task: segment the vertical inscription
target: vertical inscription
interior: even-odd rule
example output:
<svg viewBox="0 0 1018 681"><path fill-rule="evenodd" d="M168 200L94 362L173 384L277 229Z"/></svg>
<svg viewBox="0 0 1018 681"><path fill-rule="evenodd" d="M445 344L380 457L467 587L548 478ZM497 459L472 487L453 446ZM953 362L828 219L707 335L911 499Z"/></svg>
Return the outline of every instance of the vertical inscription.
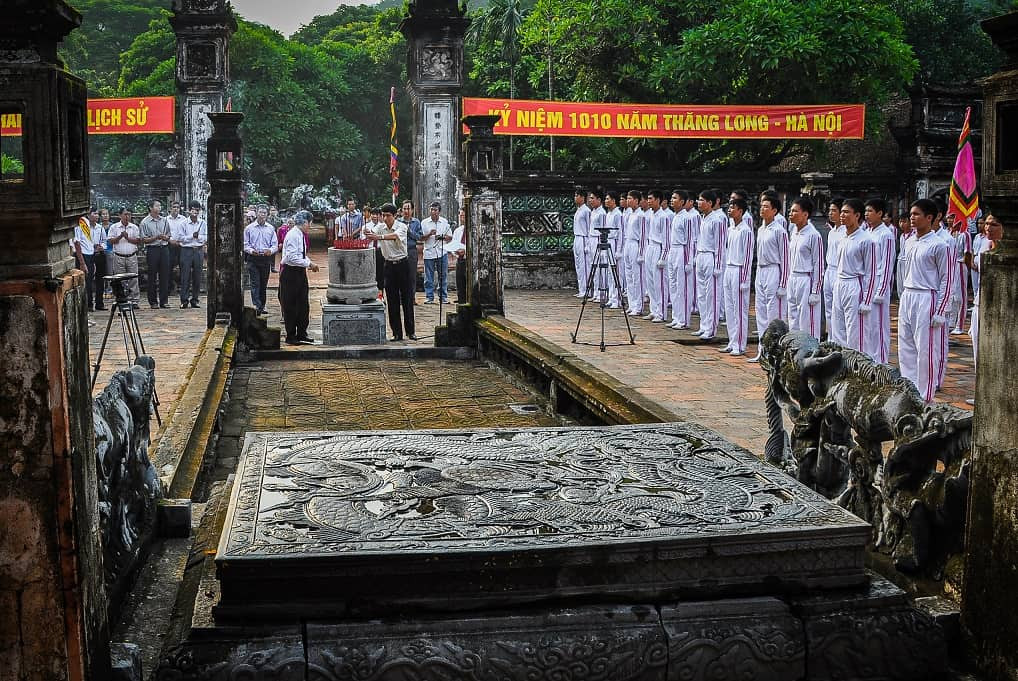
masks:
<svg viewBox="0 0 1018 681"><path fill-rule="evenodd" d="M443 213L452 214L453 207L450 202L453 198L451 189L452 183L452 108L450 103L424 104L424 186L422 212L431 201L441 202Z"/></svg>

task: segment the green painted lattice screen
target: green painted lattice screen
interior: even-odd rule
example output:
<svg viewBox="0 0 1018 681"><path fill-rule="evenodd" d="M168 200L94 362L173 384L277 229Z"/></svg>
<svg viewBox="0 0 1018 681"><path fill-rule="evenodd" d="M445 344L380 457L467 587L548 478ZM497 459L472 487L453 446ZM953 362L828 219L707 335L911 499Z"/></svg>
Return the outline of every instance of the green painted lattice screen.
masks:
<svg viewBox="0 0 1018 681"><path fill-rule="evenodd" d="M576 208L573 197L569 195L505 194L503 201L502 253L519 254L545 254L571 251L573 242L573 218Z"/></svg>

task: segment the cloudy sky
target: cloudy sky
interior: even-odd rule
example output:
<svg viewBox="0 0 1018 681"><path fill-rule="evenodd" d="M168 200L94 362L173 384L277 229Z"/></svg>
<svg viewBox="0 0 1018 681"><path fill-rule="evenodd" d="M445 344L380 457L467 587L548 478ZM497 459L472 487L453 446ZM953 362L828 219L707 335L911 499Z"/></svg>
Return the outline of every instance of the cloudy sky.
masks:
<svg viewBox="0 0 1018 681"><path fill-rule="evenodd" d="M369 0L231 0L231 4L238 13L246 19L267 25L288 36L318 15L331 14L341 4L369 4Z"/></svg>

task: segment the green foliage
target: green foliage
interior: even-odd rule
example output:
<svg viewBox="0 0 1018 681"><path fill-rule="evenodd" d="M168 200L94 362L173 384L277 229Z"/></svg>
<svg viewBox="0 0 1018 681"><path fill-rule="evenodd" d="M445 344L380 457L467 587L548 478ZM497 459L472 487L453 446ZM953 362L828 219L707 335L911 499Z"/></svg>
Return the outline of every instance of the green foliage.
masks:
<svg viewBox="0 0 1018 681"><path fill-rule="evenodd" d="M23 175L25 170L23 162L19 159L9 156L4 153L0 153L0 176L4 177L17 176Z"/></svg>

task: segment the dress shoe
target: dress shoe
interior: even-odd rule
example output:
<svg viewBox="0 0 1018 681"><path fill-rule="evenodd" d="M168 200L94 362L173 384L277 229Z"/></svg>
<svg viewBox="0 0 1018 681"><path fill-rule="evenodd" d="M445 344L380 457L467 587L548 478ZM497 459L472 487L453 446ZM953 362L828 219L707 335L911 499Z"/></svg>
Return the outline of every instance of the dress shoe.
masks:
<svg viewBox="0 0 1018 681"><path fill-rule="evenodd" d="M710 341L714 339L714 334L709 334L711 335L701 335L700 337L702 341Z"/></svg>
<svg viewBox="0 0 1018 681"><path fill-rule="evenodd" d="M414 334L409 334L408 337L411 340L416 341L420 339Z"/></svg>
<svg viewBox="0 0 1018 681"><path fill-rule="evenodd" d="M723 353L727 353L733 351L733 349L731 345L727 345L721 348L717 348L717 351Z"/></svg>
<svg viewBox="0 0 1018 681"><path fill-rule="evenodd" d="M180 304L180 309L186 309L190 307L189 302L185 301Z"/></svg>
<svg viewBox="0 0 1018 681"><path fill-rule="evenodd" d="M642 319L647 320L651 320L655 317L654 316L652 313L643 316Z"/></svg>
<svg viewBox="0 0 1018 681"><path fill-rule="evenodd" d="M103 305L96 305L95 308L96 311L105 311L107 308Z"/></svg>
<svg viewBox="0 0 1018 681"><path fill-rule="evenodd" d="M390 338L391 343L392 342L399 342L403 341L403 337L401 336L394 336Z"/></svg>
<svg viewBox="0 0 1018 681"><path fill-rule="evenodd" d="M655 316L651 318L652 323L662 323L666 320L660 317Z"/></svg>
<svg viewBox="0 0 1018 681"><path fill-rule="evenodd" d="M732 349L730 353L733 356L742 356L746 353L745 352L744 350Z"/></svg>
<svg viewBox="0 0 1018 681"><path fill-rule="evenodd" d="M300 345L300 343L297 339L293 338L288 338L285 340L285 344L293 346Z"/></svg>
<svg viewBox="0 0 1018 681"><path fill-rule="evenodd" d="M159 309L159 306L155 304L150 304L150 309L157 310L155 309Z"/></svg>
<svg viewBox="0 0 1018 681"><path fill-rule="evenodd" d="M199 301L195 300L191 300L189 305L193 308L200 308Z"/></svg>
<svg viewBox="0 0 1018 681"><path fill-rule="evenodd" d="M759 363L761 359L761 354L759 353L755 356L746 361L750 363Z"/></svg>
<svg viewBox="0 0 1018 681"><path fill-rule="evenodd" d="M268 312L263 309L261 309L256 311L256 316L267 316Z"/></svg>
<svg viewBox="0 0 1018 681"><path fill-rule="evenodd" d="M314 345L315 343L314 339L310 338L302 338L298 340L298 344L305 345Z"/></svg>
<svg viewBox="0 0 1018 681"><path fill-rule="evenodd" d="M170 306L167 304L160 304L159 307L161 309L169 309Z"/></svg>

